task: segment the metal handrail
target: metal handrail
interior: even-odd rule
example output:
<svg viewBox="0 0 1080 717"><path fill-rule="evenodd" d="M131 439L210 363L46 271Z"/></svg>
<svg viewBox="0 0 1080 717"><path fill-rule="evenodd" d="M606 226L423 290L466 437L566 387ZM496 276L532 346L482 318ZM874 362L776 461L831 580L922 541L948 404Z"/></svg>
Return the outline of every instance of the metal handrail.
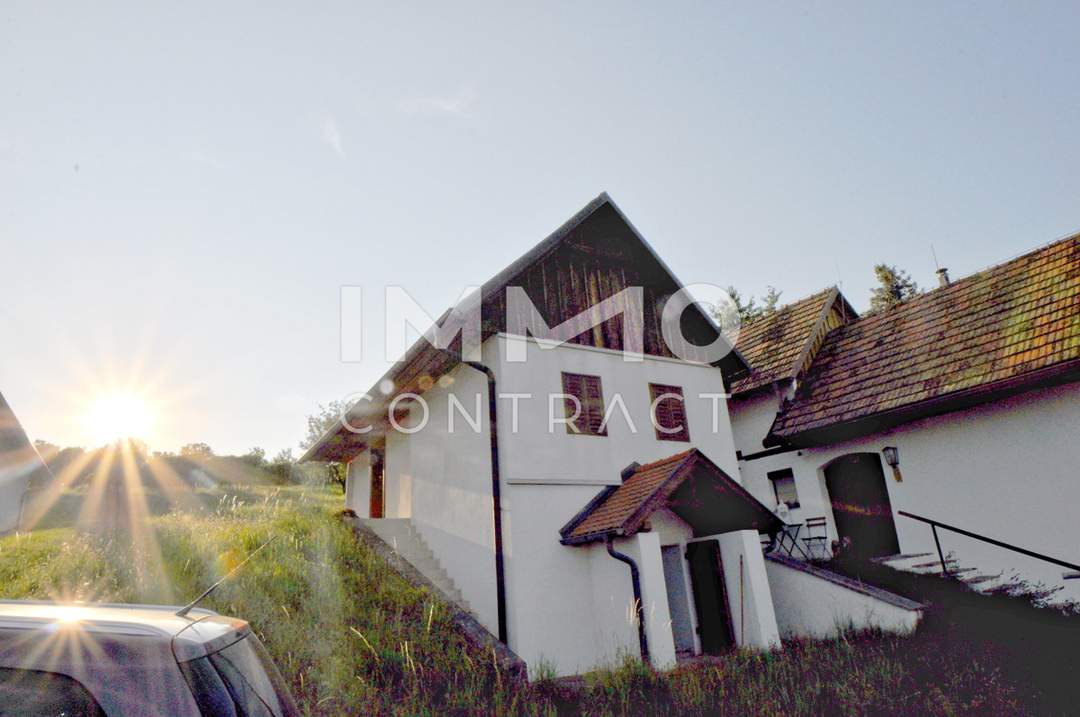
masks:
<svg viewBox="0 0 1080 717"><path fill-rule="evenodd" d="M937 531L938 527L954 532L958 534L984 542L1072 570L1080 572L1080 565L1071 563L1010 544L938 521L904 511L898 509L897 514L929 524L931 527L944 574L949 575L947 563L943 553Z"/></svg>

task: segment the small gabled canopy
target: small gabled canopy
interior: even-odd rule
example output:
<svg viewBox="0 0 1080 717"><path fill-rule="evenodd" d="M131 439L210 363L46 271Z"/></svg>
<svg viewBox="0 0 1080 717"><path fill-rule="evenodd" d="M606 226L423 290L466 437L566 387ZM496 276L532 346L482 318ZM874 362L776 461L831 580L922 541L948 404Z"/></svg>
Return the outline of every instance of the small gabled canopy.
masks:
<svg viewBox="0 0 1080 717"><path fill-rule="evenodd" d="M699 450L695 448L645 465L634 467L621 485L607 487L599 494L560 531L562 544L577 545L604 540L610 537L626 537L641 531L652 513L663 508L671 510L689 525L697 538L740 530L752 530L772 534L782 527L781 520Z"/></svg>

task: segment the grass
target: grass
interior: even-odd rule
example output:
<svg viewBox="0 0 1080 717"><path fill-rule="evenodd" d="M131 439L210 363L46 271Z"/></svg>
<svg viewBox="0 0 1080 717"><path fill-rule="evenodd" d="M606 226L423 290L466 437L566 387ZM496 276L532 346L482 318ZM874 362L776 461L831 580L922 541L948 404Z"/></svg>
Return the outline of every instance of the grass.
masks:
<svg viewBox="0 0 1080 717"><path fill-rule="evenodd" d="M306 715L719 715L916 714L937 715L1045 713L1040 695L1007 679L1002 652L971 643L937 627L910 638L864 634L831 641L795 641L774 653L733 653L659 674L632 659L572 681L548 678L524 685L496 669L491 655L469 645L456 630L442 602L425 590L414 588L365 548L337 517L341 497L321 489L234 485L200 496L201 509L150 517L152 544L138 545L123 536L77 531L53 521L50 528L0 539L0 589L5 597L57 597L96 600L183 603L272 537L277 539L205 601L210 609L248 619L270 650Z"/></svg>

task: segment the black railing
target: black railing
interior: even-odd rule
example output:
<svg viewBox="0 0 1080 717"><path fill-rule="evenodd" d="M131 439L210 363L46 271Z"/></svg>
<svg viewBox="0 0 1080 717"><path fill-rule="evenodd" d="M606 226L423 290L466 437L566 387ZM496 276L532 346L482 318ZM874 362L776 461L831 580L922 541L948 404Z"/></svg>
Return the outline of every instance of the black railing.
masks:
<svg viewBox="0 0 1080 717"><path fill-rule="evenodd" d="M972 532L964 529L900 510L898 514L930 525L932 530L935 543L944 574L948 575L950 571L942 550L938 532L938 527L961 535L1056 565L1061 566L1080 573L1080 565L1071 563ZM1067 579L1073 577L1066 575Z"/></svg>

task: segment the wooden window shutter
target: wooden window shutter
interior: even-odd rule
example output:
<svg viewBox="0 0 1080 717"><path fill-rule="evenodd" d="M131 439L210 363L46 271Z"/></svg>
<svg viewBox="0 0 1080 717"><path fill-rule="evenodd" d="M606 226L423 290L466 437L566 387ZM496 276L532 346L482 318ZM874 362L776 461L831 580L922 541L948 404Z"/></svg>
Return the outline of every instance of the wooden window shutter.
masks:
<svg viewBox="0 0 1080 717"><path fill-rule="evenodd" d="M600 376L562 373L563 393L576 398L580 404L580 413L575 421L567 424L567 432L591 435L607 435L606 427L602 427L604 412L604 406L601 381ZM575 407L574 400L567 398L565 402L566 417L573 416Z"/></svg>
<svg viewBox="0 0 1080 717"><path fill-rule="evenodd" d="M689 442L690 439L685 412L685 403L682 388L677 386L650 383L650 405L655 405L654 411L656 436L658 440ZM665 396L662 400L656 401L660 396Z"/></svg>

